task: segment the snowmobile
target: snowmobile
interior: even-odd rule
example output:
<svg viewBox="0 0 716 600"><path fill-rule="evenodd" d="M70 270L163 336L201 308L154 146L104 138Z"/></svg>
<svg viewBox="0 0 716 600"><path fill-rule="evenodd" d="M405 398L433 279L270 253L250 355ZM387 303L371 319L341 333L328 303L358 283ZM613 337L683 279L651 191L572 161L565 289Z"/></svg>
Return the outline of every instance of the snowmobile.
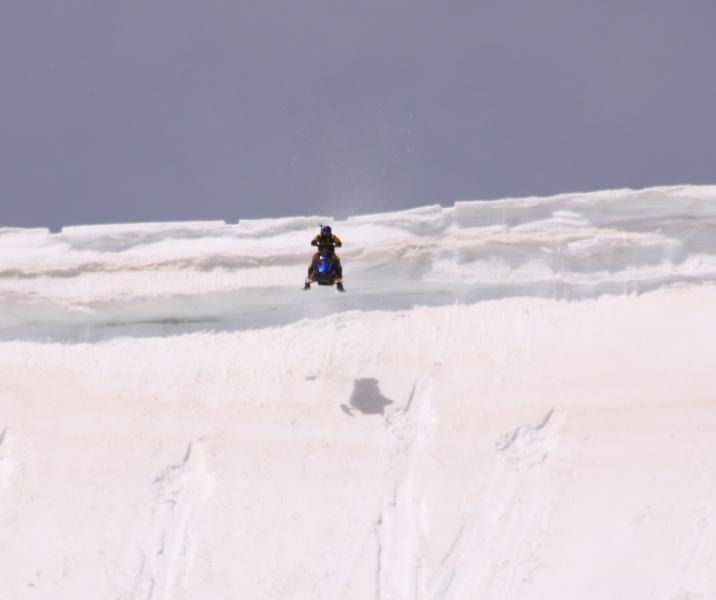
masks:
<svg viewBox="0 0 716 600"><path fill-rule="evenodd" d="M334 255L333 248L327 247L320 250L317 257L313 262L311 272L307 278L303 289L306 290L310 289L310 284L314 282L322 286L332 286L335 284L338 291L343 292L345 291L342 283L340 266Z"/></svg>

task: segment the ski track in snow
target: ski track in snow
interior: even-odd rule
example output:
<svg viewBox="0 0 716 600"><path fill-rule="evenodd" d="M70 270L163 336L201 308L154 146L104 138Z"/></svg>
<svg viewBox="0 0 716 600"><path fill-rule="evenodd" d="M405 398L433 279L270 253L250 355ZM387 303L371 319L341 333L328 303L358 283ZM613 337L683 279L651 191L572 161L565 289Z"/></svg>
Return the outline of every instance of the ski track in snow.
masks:
<svg viewBox="0 0 716 600"><path fill-rule="evenodd" d="M111 600L285 600L540 600L545 598L690 600L716 598L716 352L716 187L684 186L454 204L352 218L331 224L342 238L347 295L328 289L300 290L319 217L216 223L172 223L68 227L59 233L0 228L0 600L101 598Z"/></svg>
<svg viewBox="0 0 716 600"><path fill-rule="evenodd" d="M8 431L7 428L0 430L0 499L9 487L12 473L14 469L13 466L12 461L6 440L8 436Z"/></svg>
<svg viewBox="0 0 716 600"><path fill-rule="evenodd" d="M430 434L437 416L432 406L429 379L415 383L404 407L392 411L387 418L386 446L388 455L403 454L407 463L398 475L389 481L387 492L382 504L376 527L377 548L376 567L376 600L390 600L398 598L416 598L417 590L424 587L425 569L421 555L421 546L426 543L426 508L418 490L423 484L420 479L424 463L429 460Z"/></svg>
<svg viewBox="0 0 716 600"><path fill-rule="evenodd" d="M529 581L534 571L540 567L540 548L550 521L556 514L551 498L555 492L551 490L527 491L534 486L539 486L539 469L556 445L558 425L553 422L550 426L554 431L545 431L554 416L553 408L536 425L517 428L497 439L495 461L479 489L472 492L475 496L453 542L433 580L433 593L428 597L449 599L470 598L520 598L519 585ZM523 496L529 496L529 502L523 502ZM468 565L477 566L475 573Z"/></svg>
<svg viewBox="0 0 716 600"><path fill-rule="evenodd" d="M151 519L146 531L147 538L141 544L143 554L135 582L129 594L125 596L126 600L170 600L181 597L181 592L191 575L198 526L207 519L204 508L213 486L213 478L206 470L202 456L204 451L201 444L189 443L180 462L168 466L151 482L156 494L151 511Z"/></svg>
<svg viewBox="0 0 716 600"><path fill-rule="evenodd" d="M3 526L16 521L20 506L30 494L35 485L34 478L29 461L30 452L27 446L27 441L23 439L21 433L13 428L6 427L0 431L0 506L5 506L6 510L0 513L0 532Z"/></svg>

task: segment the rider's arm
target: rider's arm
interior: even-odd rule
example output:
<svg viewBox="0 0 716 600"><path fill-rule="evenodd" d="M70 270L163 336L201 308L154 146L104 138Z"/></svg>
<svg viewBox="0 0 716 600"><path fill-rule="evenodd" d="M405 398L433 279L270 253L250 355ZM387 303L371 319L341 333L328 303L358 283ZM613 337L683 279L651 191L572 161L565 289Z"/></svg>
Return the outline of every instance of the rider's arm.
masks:
<svg viewBox="0 0 716 600"><path fill-rule="evenodd" d="M314 246L319 246L320 236L317 236L311 241L311 245Z"/></svg>
<svg viewBox="0 0 716 600"><path fill-rule="evenodd" d="M335 235L332 236L332 241L333 245L337 247L341 247L342 245L342 243L339 237Z"/></svg>

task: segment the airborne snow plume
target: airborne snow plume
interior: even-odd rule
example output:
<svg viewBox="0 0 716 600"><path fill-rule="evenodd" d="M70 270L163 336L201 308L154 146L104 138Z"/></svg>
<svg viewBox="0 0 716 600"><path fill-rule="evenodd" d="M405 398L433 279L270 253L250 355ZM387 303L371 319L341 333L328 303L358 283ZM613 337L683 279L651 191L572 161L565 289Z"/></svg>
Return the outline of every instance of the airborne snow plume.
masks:
<svg viewBox="0 0 716 600"><path fill-rule="evenodd" d="M55 235L43 230L0 229L0 600L406 599L716 599L716 188L687 186L454 204L333 221L318 217L223 223L179 223L70 227ZM326 287L300 291L312 248L308 245L320 222L329 222L341 239L347 295Z"/></svg>

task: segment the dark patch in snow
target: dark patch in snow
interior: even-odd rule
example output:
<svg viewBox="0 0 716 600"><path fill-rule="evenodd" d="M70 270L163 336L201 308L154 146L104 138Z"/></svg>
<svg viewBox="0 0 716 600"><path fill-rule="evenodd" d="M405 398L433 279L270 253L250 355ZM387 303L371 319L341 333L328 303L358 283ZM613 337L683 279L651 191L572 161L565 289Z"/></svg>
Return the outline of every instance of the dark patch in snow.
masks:
<svg viewBox="0 0 716 600"><path fill-rule="evenodd" d="M415 395L417 384L418 383L414 383L411 389L411 391L407 402L404 408L403 407L403 412L408 413L412 405Z"/></svg>
<svg viewBox="0 0 716 600"><path fill-rule="evenodd" d="M534 436L548 424L556 409L552 408L535 426L522 427L518 427L510 433L502 435L496 442L496 449L501 452L506 451L521 441L525 440L530 444L533 440Z"/></svg>
<svg viewBox="0 0 716 600"><path fill-rule="evenodd" d="M165 481L170 477L172 473L182 470L188 462L191 456L192 449L192 445L193 444L189 443L182 459L179 463L172 464L167 467L154 479L153 484L159 484Z"/></svg>
<svg viewBox="0 0 716 600"><path fill-rule="evenodd" d="M364 414L378 414L383 415L387 406L394 402L383 395L380 391L377 379L373 378L355 379L349 405Z"/></svg>

